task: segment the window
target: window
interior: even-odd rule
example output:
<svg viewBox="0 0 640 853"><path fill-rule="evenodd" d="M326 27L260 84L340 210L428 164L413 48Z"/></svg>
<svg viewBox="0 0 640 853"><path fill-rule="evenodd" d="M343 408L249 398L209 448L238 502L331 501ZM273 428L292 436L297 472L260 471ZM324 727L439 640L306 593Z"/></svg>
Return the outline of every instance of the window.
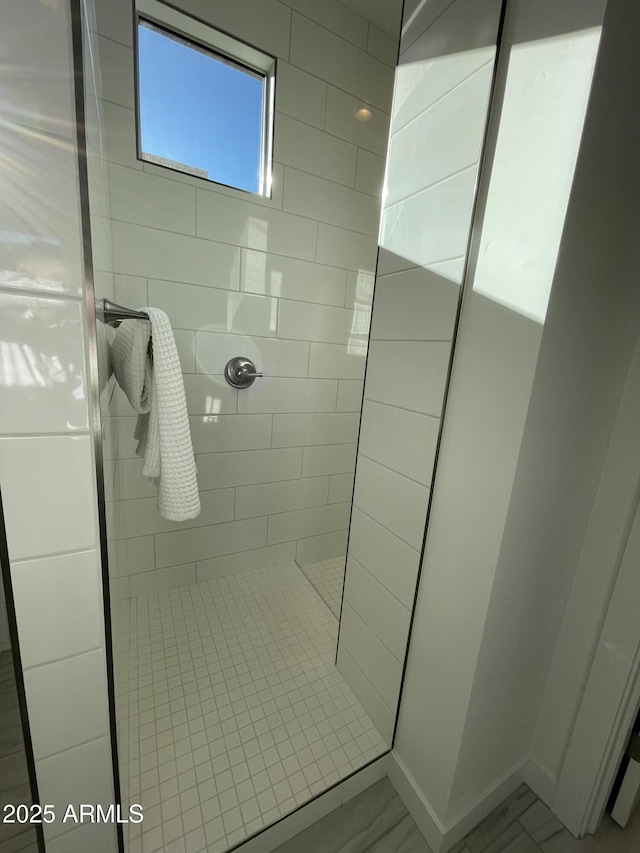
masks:
<svg viewBox="0 0 640 853"><path fill-rule="evenodd" d="M137 7L137 101L138 155L141 160L260 195L270 196L275 60L231 37L156 0L139 0Z"/></svg>

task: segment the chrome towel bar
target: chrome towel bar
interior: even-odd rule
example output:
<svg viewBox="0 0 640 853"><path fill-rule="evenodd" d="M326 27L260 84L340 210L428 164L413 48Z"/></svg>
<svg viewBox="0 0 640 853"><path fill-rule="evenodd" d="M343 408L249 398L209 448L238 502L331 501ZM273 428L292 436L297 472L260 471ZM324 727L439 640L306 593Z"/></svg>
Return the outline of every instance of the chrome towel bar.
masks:
<svg viewBox="0 0 640 853"><path fill-rule="evenodd" d="M99 319L107 325L114 327L118 325L122 320L129 319L142 319L149 320L148 316L145 312L131 309L119 305L110 300L105 298L98 305L96 313Z"/></svg>

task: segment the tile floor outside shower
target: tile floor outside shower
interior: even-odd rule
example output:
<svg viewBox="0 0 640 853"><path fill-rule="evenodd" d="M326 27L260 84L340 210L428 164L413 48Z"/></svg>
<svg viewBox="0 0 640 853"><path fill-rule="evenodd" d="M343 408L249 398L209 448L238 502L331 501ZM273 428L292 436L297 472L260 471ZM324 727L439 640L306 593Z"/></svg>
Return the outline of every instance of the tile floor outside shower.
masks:
<svg viewBox="0 0 640 853"><path fill-rule="evenodd" d="M577 841L526 785L522 785L449 852L452 853L636 853L640 848L640 809L632 818L629 825L623 831L607 814L595 835ZM388 780L383 779L278 848L272 853L433 853Z"/></svg>
<svg viewBox="0 0 640 853"><path fill-rule="evenodd" d="M16 682L11 651L3 650L0 654L0 800L3 806L10 803L14 805L27 804L32 802ZM1 822L0 827L0 853L37 853L37 841L34 826L27 824Z"/></svg>
<svg viewBox="0 0 640 853"><path fill-rule="evenodd" d="M141 825L128 824L127 853L216 853L235 845L386 752L387 745L334 665L338 621L294 562L121 601L114 608L114 657L121 783L124 805L142 803L145 817Z"/></svg>

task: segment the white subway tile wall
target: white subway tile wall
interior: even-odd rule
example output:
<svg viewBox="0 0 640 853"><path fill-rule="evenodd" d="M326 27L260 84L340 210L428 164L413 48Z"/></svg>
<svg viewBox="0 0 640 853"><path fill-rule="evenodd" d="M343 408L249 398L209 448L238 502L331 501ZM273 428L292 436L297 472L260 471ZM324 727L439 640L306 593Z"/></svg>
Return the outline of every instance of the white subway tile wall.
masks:
<svg viewBox="0 0 640 853"><path fill-rule="evenodd" d="M465 42L466 25L459 45L446 44L452 55L439 56L441 43L431 30L474 13L468 0L455 0L433 24L427 10L403 35L395 85L386 176L387 193L380 231L380 250L358 454L338 658L339 669L385 738L392 735L415 590L469 229L495 50ZM377 183L376 160L380 137L361 135L375 131L372 121L361 126L357 187L365 192ZM329 89L328 114L331 128L341 127L352 108L345 94ZM391 48L377 32L369 32L369 44L383 60L391 57ZM353 403L354 390L339 389L339 410Z"/></svg>
<svg viewBox="0 0 640 853"><path fill-rule="evenodd" d="M21 614L20 635L20 650L23 667L39 666L77 654L100 649L103 643L101 601L100 564L95 550L91 550L22 561L13 573L13 592L16 609Z"/></svg>
<svg viewBox="0 0 640 853"><path fill-rule="evenodd" d="M104 670L104 649L100 649L53 662L47 665L31 667L24 674L34 755L36 761L103 737L109 732L106 674Z"/></svg>
<svg viewBox="0 0 640 853"><path fill-rule="evenodd" d="M0 350L0 480L29 721L41 801L58 805L91 801L108 806L114 799L108 711L101 563L98 535L96 487L87 367L82 233L80 215L70 14L68 3L43 7L11 0L3 6L3 22L11 36L6 47L6 71L1 112L0 170L3 187L3 209L0 242ZM96 159L88 164L96 192L93 202L95 249L105 271L100 283L108 294L112 283L108 267L109 221L105 215L102 164ZM113 853L117 848L114 826L86 828L84 849ZM99 104L96 97L94 69L86 62L88 133L95 147ZM44 827L48 848L70 851L69 826L60 821ZM123 87L118 77L109 97L119 98ZM114 45L110 63L117 66L119 45Z"/></svg>
<svg viewBox="0 0 640 853"><path fill-rule="evenodd" d="M322 554L327 553L338 553L343 554L346 552L347 530L332 533L322 534L301 540L297 543L296 554L296 563L304 569L305 566L321 561Z"/></svg>
<svg viewBox="0 0 640 853"><path fill-rule="evenodd" d="M62 14L58 8L50 6L42 10L40 15L27 13L23 3L16 1L3 4L3 23L13 35L6 47L6 74L3 78L2 118L43 132L45 146L51 134L62 135L68 140L75 139L75 108L72 83L73 67L71 49L71 36L68 11L65 6ZM44 219L43 223L49 236L51 224ZM10 145L16 142L14 138L5 140ZM37 66L33 61L34 56L39 60ZM41 133L36 133L33 138L38 138ZM38 177L45 178L45 173Z"/></svg>
<svg viewBox="0 0 640 853"><path fill-rule="evenodd" d="M79 237L78 178L74 143L67 137L67 118L58 130L64 137L50 135L39 126L48 123L44 107L33 115L29 114L29 102L23 105L25 116L14 115L10 101L14 94L17 100L21 96L19 84L13 93L7 81L3 103L7 108L0 116L3 138L3 156L0 168L5 206L3 213L3 238L0 244L0 282L3 287L25 288L31 292L40 290L52 294L82 297L83 288L81 243ZM19 42L19 33L24 33L25 43L39 57L39 25L34 25L33 39L16 23L12 44ZM36 89L38 76L23 62L16 66ZM12 16L20 16L14 9L18 4L10 3L6 27L12 27ZM70 95L64 91L65 78L58 83L60 101L65 101ZM42 86L42 97L46 96L46 87ZM55 17L49 13L42 18ZM44 76L43 65L39 73Z"/></svg>
<svg viewBox="0 0 640 853"><path fill-rule="evenodd" d="M101 776L90 772L90 768L99 767L108 767L111 762L111 745L109 737L102 737L41 760L38 766L38 782L47 790L53 793L50 803L57 815L63 814L70 803L76 810L81 803L101 804L106 810L112 801L111 778L106 774ZM61 837L60 845L64 846L70 828L75 829L75 825L59 821L51 826L51 839ZM86 850L102 849L91 833L87 840ZM70 850L71 844L63 849ZM51 849L48 842L47 850Z"/></svg>
<svg viewBox="0 0 640 853"><path fill-rule="evenodd" d="M199 519L171 526L154 517L154 487L141 477L135 455L134 414L121 394L114 394L108 411L110 531L115 562L111 570L120 596L174 586L293 558L316 562L344 555L369 329L384 167L397 41L335 0L270 0L261 4L224 0L212 8L201 0L182 0L179 7L277 57L273 199L256 197L136 160L131 10L127 5L99 1L96 15L102 77L102 110L108 162L109 209L102 212L111 225L114 256L104 255L107 273L117 301L129 306L157 305L170 315L180 352L203 506ZM264 376L246 390L230 389L223 377L225 363L236 354L250 357ZM355 114L363 106L372 112L370 122L357 121ZM143 551L120 546L122 540L145 542Z"/></svg>
<svg viewBox="0 0 640 853"><path fill-rule="evenodd" d="M398 40L376 26L373 23L369 23L369 27L367 43L367 51L395 69L397 61L398 47Z"/></svg>
<svg viewBox="0 0 640 853"><path fill-rule="evenodd" d="M28 435L33 432L33 423L39 423L42 432L88 431L88 421L85 382L85 354L83 328L83 307L80 302L17 292L0 291L0 313L2 317L3 363L3 404L0 410L0 433L8 435ZM60 336L60 328L65 328L66 335ZM42 321L33 323L34 314ZM65 372L72 381L65 381Z"/></svg>

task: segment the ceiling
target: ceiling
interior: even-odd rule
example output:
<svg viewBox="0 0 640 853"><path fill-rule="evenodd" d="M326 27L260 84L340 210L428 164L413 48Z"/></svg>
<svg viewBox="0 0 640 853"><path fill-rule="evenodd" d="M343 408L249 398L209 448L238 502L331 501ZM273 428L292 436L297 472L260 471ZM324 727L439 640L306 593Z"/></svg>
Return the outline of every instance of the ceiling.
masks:
<svg viewBox="0 0 640 853"><path fill-rule="evenodd" d="M402 9L402 0L339 0L345 5L349 7L365 18L373 23L378 27L395 37L399 36L400 26L400 21Z"/></svg>

